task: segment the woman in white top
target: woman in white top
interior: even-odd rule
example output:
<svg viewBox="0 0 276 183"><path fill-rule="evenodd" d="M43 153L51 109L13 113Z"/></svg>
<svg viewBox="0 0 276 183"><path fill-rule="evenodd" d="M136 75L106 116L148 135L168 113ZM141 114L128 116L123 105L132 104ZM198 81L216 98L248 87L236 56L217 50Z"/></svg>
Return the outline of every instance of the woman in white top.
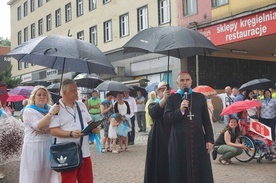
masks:
<svg viewBox="0 0 276 183"><path fill-rule="evenodd" d="M49 150L52 138L49 132L49 125L53 115L59 112L60 106L55 104L50 110L51 99L50 94L47 89L43 86L36 86L32 92L28 102L28 105L25 109L23 114L25 129L24 143L21 157L20 170L20 176L19 183L58 183L58 173L50 169L49 158Z"/></svg>

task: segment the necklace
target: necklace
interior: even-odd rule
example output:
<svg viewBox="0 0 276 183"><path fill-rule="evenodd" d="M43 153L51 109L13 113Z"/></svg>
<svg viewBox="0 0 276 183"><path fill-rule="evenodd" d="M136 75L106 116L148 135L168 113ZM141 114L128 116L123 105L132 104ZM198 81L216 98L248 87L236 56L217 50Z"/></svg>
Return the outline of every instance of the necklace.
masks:
<svg viewBox="0 0 276 183"><path fill-rule="evenodd" d="M191 122L194 116L194 114L192 114L192 93L190 94L191 96L191 102L189 104L191 105L188 107L189 115L186 116L189 117L189 119Z"/></svg>
<svg viewBox="0 0 276 183"><path fill-rule="evenodd" d="M62 102L64 105L67 112L68 113L73 117L75 124L76 122L76 109L75 111L76 107L74 106L75 104L75 102L73 106L74 108L74 114L71 113L67 108L64 102L62 100Z"/></svg>

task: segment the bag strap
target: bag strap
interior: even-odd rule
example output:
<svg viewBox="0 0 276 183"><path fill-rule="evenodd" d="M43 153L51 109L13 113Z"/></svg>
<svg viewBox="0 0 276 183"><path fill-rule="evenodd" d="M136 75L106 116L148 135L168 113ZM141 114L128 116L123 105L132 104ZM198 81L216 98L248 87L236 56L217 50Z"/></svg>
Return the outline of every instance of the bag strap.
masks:
<svg viewBox="0 0 276 183"><path fill-rule="evenodd" d="M75 101L78 112L79 117L81 124L81 129L84 129L84 127L82 115L80 109L80 108L77 102L76 103ZM80 145L82 148L83 136L81 136L80 141Z"/></svg>

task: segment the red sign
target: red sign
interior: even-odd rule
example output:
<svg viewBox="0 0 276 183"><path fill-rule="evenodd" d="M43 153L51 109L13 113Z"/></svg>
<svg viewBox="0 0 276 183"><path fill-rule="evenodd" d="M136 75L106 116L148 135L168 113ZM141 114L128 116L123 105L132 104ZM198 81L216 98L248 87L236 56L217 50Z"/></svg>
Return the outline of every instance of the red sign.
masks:
<svg viewBox="0 0 276 183"><path fill-rule="evenodd" d="M251 121L250 124L250 131L251 131L257 134L270 140L272 140L271 133L271 128L257 121Z"/></svg>
<svg viewBox="0 0 276 183"><path fill-rule="evenodd" d="M208 27L197 30L211 41L211 42L217 46L220 45L227 44L259 37L265 36L273 34L276 34L276 9L272 9L240 18L225 22Z"/></svg>

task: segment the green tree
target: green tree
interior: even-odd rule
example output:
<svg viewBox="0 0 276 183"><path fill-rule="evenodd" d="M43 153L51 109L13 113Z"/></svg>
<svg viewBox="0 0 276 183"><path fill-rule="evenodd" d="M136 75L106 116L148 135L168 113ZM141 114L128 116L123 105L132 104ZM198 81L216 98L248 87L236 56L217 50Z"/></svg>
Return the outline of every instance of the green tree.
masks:
<svg viewBox="0 0 276 183"><path fill-rule="evenodd" d="M0 45L5 46L11 46L11 42L8 38L4 39L3 37L0 37Z"/></svg>
<svg viewBox="0 0 276 183"><path fill-rule="evenodd" d="M11 72L12 68L12 65L10 66L5 70L1 72L0 73L0 81L2 84L6 84L6 87L9 88L13 88L19 85L22 81L20 78L14 78L10 77L12 76Z"/></svg>

